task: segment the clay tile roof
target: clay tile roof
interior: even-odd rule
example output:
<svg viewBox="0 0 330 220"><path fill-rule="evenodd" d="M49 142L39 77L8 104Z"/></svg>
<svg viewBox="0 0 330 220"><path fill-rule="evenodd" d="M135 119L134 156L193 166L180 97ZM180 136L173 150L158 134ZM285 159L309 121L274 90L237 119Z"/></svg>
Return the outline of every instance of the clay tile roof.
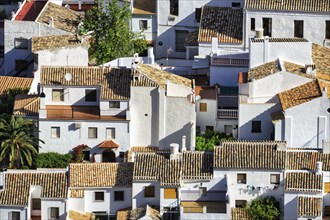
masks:
<svg viewBox="0 0 330 220"><path fill-rule="evenodd" d="M39 95L16 95L15 98L13 114L17 116L38 116L39 114L40 104L40 100Z"/></svg>
<svg viewBox="0 0 330 220"><path fill-rule="evenodd" d="M192 83L191 79L187 79L187 78L158 69L149 65L146 65L140 64L136 70L135 71L134 75L139 75L140 77L139 81L146 80L145 85L140 85L139 82L133 83L132 86L154 86L156 85L165 90L167 81L171 81L173 83L191 88ZM149 80L150 82L147 81Z"/></svg>
<svg viewBox="0 0 330 220"><path fill-rule="evenodd" d="M285 43L292 42L290 43L299 42L309 42L309 41L303 38L268 38L268 41L272 43ZM263 43L265 39L263 38L251 38L251 42L256 43Z"/></svg>
<svg viewBox="0 0 330 220"><path fill-rule="evenodd" d="M213 154L208 152L202 152L194 151L196 152L191 151L183 152L183 156L182 179L187 180L197 180L208 179L212 179L213 175Z"/></svg>
<svg viewBox="0 0 330 220"><path fill-rule="evenodd" d="M316 151L289 151L287 152L286 169L289 170L315 170L316 168L316 162L321 160L321 155L322 154Z"/></svg>
<svg viewBox="0 0 330 220"><path fill-rule="evenodd" d="M0 97L3 93L3 92L9 89L20 88L25 89L23 88L30 89L33 79L33 78L15 77L4 76L0 76Z"/></svg>
<svg viewBox="0 0 330 220"><path fill-rule="evenodd" d="M70 187L72 188L77 187L81 188L94 187L116 187L114 186L123 187L129 187L132 185L133 167L133 163L79 163L75 164L70 164L69 168L70 174Z"/></svg>
<svg viewBox="0 0 330 220"><path fill-rule="evenodd" d="M214 167L219 168L252 169L275 169L280 170L284 169L285 163L285 148L286 144L285 142L275 141L223 141L222 146L214 147Z"/></svg>
<svg viewBox="0 0 330 220"><path fill-rule="evenodd" d="M84 40L80 41L75 35L55 35L53 36L47 36L33 37L31 41L32 41L32 52L36 52L42 50L46 50L63 47L73 47L82 46L86 46L90 45L88 40Z"/></svg>
<svg viewBox="0 0 330 220"><path fill-rule="evenodd" d="M330 48L327 48L316 44L312 44L312 57L313 61L316 65L316 75L317 75L319 79L329 80L330 82L330 67L329 63L330 57ZM328 10L330 10L330 7L328 7ZM330 0L328 0L329 3Z"/></svg>
<svg viewBox="0 0 330 220"><path fill-rule="evenodd" d="M195 86L195 94L196 96L200 96L203 99L211 99L216 100L218 97L217 92L218 94L218 90L216 86Z"/></svg>
<svg viewBox="0 0 330 220"><path fill-rule="evenodd" d="M162 174L162 170L164 170L165 164L165 160L166 160L163 156L153 153L145 153L141 154L137 154L135 157L134 162L134 166L133 179L138 181L141 180L152 180L156 181L160 180L160 178Z"/></svg>
<svg viewBox="0 0 330 220"><path fill-rule="evenodd" d="M286 71L292 73L305 77L313 79L315 79L315 76L311 74L307 74L304 66L303 66L293 63L285 61L284 62L284 66Z"/></svg>
<svg viewBox="0 0 330 220"><path fill-rule="evenodd" d="M277 61L273 60L275 61L268 62L259 66L249 69L248 74L248 81L252 81L252 79L258 80L278 72L281 71L281 70Z"/></svg>
<svg viewBox="0 0 330 220"><path fill-rule="evenodd" d="M174 159L170 160L166 159L168 160L165 160L165 165L163 171L162 169L161 182L161 186L168 186L166 187L173 186L179 186L180 184L181 171L182 167L182 161L178 159Z"/></svg>
<svg viewBox="0 0 330 220"><path fill-rule="evenodd" d="M8 173L10 172L5 173L5 189L0 191L0 205L27 206L29 201L29 194L31 186L41 186L41 198L48 198L67 199L67 177L66 172L40 172L36 171L32 172L27 170L26 172Z"/></svg>
<svg viewBox="0 0 330 220"><path fill-rule="evenodd" d="M242 9L235 9L227 7L214 7L204 6L202 10L200 26L198 36L198 42L211 42L212 37L217 37L219 42L221 43L242 44L243 28L243 13Z"/></svg>
<svg viewBox="0 0 330 220"><path fill-rule="evenodd" d="M271 10L292 11L297 11L316 12L330 12L330 0L277 0L279 1L271 0L247 0L245 4L245 8L247 9L266 10Z"/></svg>
<svg viewBox="0 0 330 220"><path fill-rule="evenodd" d="M102 142L99 146L99 148L118 148L119 146L119 144L114 140L106 140Z"/></svg>
<svg viewBox="0 0 330 220"><path fill-rule="evenodd" d="M132 14L155 14L156 10L156 1L154 0L134 0L133 10Z"/></svg>
<svg viewBox="0 0 330 220"><path fill-rule="evenodd" d="M322 192L323 176L315 173L313 172L288 172L286 173L285 182L285 191L293 191L298 192L296 191L313 192Z"/></svg>
<svg viewBox="0 0 330 220"><path fill-rule="evenodd" d="M70 198L83 198L84 196L84 189L71 189L69 195Z"/></svg>
<svg viewBox="0 0 330 220"><path fill-rule="evenodd" d="M311 217L313 218L321 216L322 208L322 198L315 197L299 196L298 199L298 205L297 216L300 217Z"/></svg>
<svg viewBox="0 0 330 220"><path fill-rule="evenodd" d="M98 67L74 67L42 66L41 73L41 85L50 85L54 86L58 85L69 86L101 86L101 92L100 96L101 100L128 100L130 96L131 70L125 69L121 69L105 67L104 68ZM65 81L65 74L68 72L72 74L72 81Z"/></svg>
<svg viewBox="0 0 330 220"><path fill-rule="evenodd" d="M48 1L39 15L36 20L36 22L42 23L48 25L49 25L51 18L53 18L54 24L54 28L60 29L68 32L75 33L76 33L78 25L82 20L83 19L81 15L77 12L72 10L50 2Z"/></svg>
<svg viewBox="0 0 330 220"><path fill-rule="evenodd" d="M291 89L278 94L283 111L284 110L310 101L314 99L322 96L322 92L321 92L319 84L317 80L313 80L313 81L307 83Z"/></svg>
<svg viewBox="0 0 330 220"><path fill-rule="evenodd" d="M251 218L250 216L245 208L231 208L231 220L253 220L252 216Z"/></svg>
<svg viewBox="0 0 330 220"><path fill-rule="evenodd" d="M134 152L156 152L160 150L159 147L151 146L133 146L132 148L131 146L131 151Z"/></svg>
<svg viewBox="0 0 330 220"><path fill-rule="evenodd" d="M189 32L186 38L185 39L185 46L198 46L198 31L192 31L194 32Z"/></svg>

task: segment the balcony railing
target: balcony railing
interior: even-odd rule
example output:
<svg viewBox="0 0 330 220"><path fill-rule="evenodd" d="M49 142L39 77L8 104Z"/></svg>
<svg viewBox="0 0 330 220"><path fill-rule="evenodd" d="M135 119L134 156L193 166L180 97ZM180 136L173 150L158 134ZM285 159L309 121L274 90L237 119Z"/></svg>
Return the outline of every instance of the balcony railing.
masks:
<svg viewBox="0 0 330 220"><path fill-rule="evenodd" d="M249 65L249 59L241 58L224 58L216 57L212 59L211 64L211 65L216 66L235 66L248 67Z"/></svg>
<svg viewBox="0 0 330 220"><path fill-rule="evenodd" d="M237 120L238 118L238 110L234 109L218 109L218 111L217 118L220 119L224 119L231 120L229 119Z"/></svg>

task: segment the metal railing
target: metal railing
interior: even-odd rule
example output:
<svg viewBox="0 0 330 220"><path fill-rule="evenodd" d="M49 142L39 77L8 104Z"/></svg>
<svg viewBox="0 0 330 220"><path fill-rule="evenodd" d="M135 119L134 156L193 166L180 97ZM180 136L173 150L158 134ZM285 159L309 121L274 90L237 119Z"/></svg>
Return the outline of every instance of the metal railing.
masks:
<svg viewBox="0 0 330 220"><path fill-rule="evenodd" d="M216 58L212 58L211 65L216 66L237 66L248 67L249 65L249 59L235 58L230 58L232 57L226 58L214 57Z"/></svg>
<svg viewBox="0 0 330 220"><path fill-rule="evenodd" d="M218 111L217 118L220 119L238 119L238 110L234 109L218 109Z"/></svg>

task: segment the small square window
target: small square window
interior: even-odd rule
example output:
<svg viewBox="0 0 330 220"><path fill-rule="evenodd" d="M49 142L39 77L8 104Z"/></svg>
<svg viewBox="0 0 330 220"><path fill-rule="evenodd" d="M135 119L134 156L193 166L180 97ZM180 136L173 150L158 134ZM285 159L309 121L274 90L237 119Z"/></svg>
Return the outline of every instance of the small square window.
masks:
<svg viewBox="0 0 330 220"><path fill-rule="evenodd" d="M124 201L124 191L115 191L114 194L114 201Z"/></svg>
<svg viewBox="0 0 330 220"><path fill-rule="evenodd" d="M200 103L199 108L200 106L200 112L207 112L207 103Z"/></svg>
<svg viewBox="0 0 330 220"><path fill-rule="evenodd" d="M120 102L118 101L109 101L109 108L118 108L119 110L120 106Z"/></svg>
<svg viewBox="0 0 330 220"><path fill-rule="evenodd" d="M154 197L155 195L155 187L153 186L148 186L144 188L144 197Z"/></svg>
<svg viewBox="0 0 330 220"><path fill-rule="evenodd" d="M95 89L86 89L85 92L85 101L88 102L96 102L97 100L97 90Z"/></svg>
<svg viewBox="0 0 330 220"><path fill-rule="evenodd" d="M53 89L52 92L52 100L53 102L57 102L64 101L64 89Z"/></svg>
<svg viewBox="0 0 330 220"><path fill-rule="evenodd" d="M12 220L20 220L21 219L20 216L20 212L15 212L15 211L11 213Z"/></svg>
<svg viewBox="0 0 330 220"><path fill-rule="evenodd" d="M294 37L301 38L303 38L304 34L303 35L304 31L304 24L303 20L294 20Z"/></svg>
<svg viewBox="0 0 330 220"><path fill-rule="evenodd" d="M202 8L195 8L195 18L196 22L200 22Z"/></svg>
<svg viewBox="0 0 330 220"><path fill-rule="evenodd" d="M93 139L97 138L97 127L89 127L88 130L88 138Z"/></svg>
<svg viewBox="0 0 330 220"><path fill-rule="evenodd" d="M115 128L106 128L106 138L109 139L115 139Z"/></svg>
<svg viewBox="0 0 330 220"><path fill-rule="evenodd" d="M273 184L279 184L280 182L280 174L270 174L270 183Z"/></svg>
<svg viewBox="0 0 330 220"><path fill-rule="evenodd" d="M28 49L28 39L22 38L15 38L14 41L14 45L15 49Z"/></svg>
<svg viewBox="0 0 330 220"><path fill-rule="evenodd" d="M88 150L84 150L82 151L83 155L83 160L86 161L90 161L90 151Z"/></svg>
<svg viewBox="0 0 330 220"><path fill-rule="evenodd" d="M51 127L51 138L60 138L60 127Z"/></svg>
<svg viewBox="0 0 330 220"><path fill-rule="evenodd" d="M252 121L252 133L261 133L261 121Z"/></svg>
<svg viewBox="0 0 330 220"><path fill-rule="evenodd" d="M146 20L139 20L139 26L140 30L147 30L148 28L148 21Z"/></svg>
<svg viewBox="0 0 330 220"><path fill-rule="evenodd" d="M330 39L330 20L326 20L325 23L325 37L326 39Z"/></svg>
<svg viewBox="0 0 330 220"><path fill-rule="evenodd" d="M32 201L32 210L41 210L41 199L37 198L33 198Z"/></svg>
<svg viewBox="0 0 330 220"><path fill-rule="evenodd" d="M57 207L51 207L50 210L50 219L58 219L59 217L59 208Z"/></svg>
<svg viewBox="0 0 330 220"><path fill-rule="evenodd" d="M244 184L246 184L246 174L237 174L237 183Z"/></svg>
<svg viewBox="0 0 330 220"><path fill-rule="evenodd" d="M94 195L94 201L104 201L104 192L95 192Z"/></svg>
<svg viewBox="0 0 330 220"><path fill-rule="evenodd" d="M247 201L245 200L235 200L235 207L238 208L245 208Z"/></svg>

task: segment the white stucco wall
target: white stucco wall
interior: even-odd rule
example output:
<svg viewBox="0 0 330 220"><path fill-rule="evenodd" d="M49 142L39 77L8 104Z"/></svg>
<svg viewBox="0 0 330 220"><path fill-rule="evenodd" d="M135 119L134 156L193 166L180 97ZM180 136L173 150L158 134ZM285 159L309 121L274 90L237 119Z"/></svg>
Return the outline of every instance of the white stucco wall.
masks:
<svg viewBox="0 0 330 220"><path fill-rule="evenodd" d="M325 38L325 20L329 20L329 14L325 13L313 13L298 11L300 12L284 11L270 11L250 10L246 10L246 22L245 29L246 43L248 47L248 38L256 35L255 31L250 31L251 23L251 18L255 18L255 28L258 29L262 28L262 18L272 18L272 37L281 38L290 38L294 37L294 20L304 20L304 38L314 43L322 45Z"/></svg>
<svg viewBox="0 0 330 220"><path fill-rule="evenodd" d="M92 148L90 152L91 154L96 153L100 153L97 146L103 142L106 138L106 128L115 128L115 141L119 144L119 148L114 151L118 157L120 151L124 151L128 150L130 146L129 129L129 125L128 121L117 121L95 120L88 120L83 121L79 120L40 120L39 123L39 138L45 142L46 144L40 143L41 149L40 147L39 152L50 152L67 153L73 148L81 144L85 144ZM98 135L96 139L88 139L88 127L97 127ZM60 138L51 138L51 127L60 127ZM81 129L75 129L74 123L81 123Z"/></svg>
<svg viewBox="0 0 330 220"><path fill-rule="evenodd" d="M119 109L115 108L109 108L109 101L106 101L102 100L101 102L100 100L100 115L105 115L112 116L116 115L117 116L125 116L126 114L127 109L128 111L129 102L125 100L126 101L120 101L120 107Z"/></svg>
<svg viewBox="0 0 330 220"><path fill-rule="evenodd" d="M27 209L26 207L8 206L1 206L0 209L0 219L5 219L12 220L12 213L10 212L20 212L20 217L22 220L26 220L28 219L27 214Z"/></svg>
<svg viewBox="0 0 330 220"><path fill-rule="evenodd" d="M192 94L192 87L189 87L173 83L172 82L168 80L166 83L166 92L167 96L178 97L184 97L188 98L187 96L191 94Z"/></svg>
<svg viewBox="0 0 330 220"><path fill-rule="evenodd" d="M160 206L160 183L155 181L151 181L153 182L133 182L132 193L132 209L137 208L147 204L149 205ZM146 186L154 186L155 188L154 195L156 196L152 197L144 197L144 187L148 187Z"/></svg>
<svg viewBox="0 0 330 220"><path fill-rule="evenodd" d="M157 23L156 25L157 20L155 15L142 15L134 14L132 15L131 24L131 28L133 32L137 33L141 32L145 35L147 40L154 40L156 39L157 31ZM147 29L143 30L140 29L140 20L147 20Z"/></svg>
<svg viewBox="0 0 330 220"><path fill-rule="evenodd" d="M55 207L59 208L59 219L61 220L65 220L67 215L66 205L66 201L62 200L53 200L42 199L41 204L41 219L49 219L50 217L50 209L51 207Z"/></svg>
<svg viewBox="0 0 330 220"><path fill-rule="evenodd" d="M206 126L212 126L215 128L217 124L217 112L218 108L217 104L217 100L207 99L201 99L197 101L196 102L196 126L200 126L200 130L203 131L207 130L206 129ZM200 103L206 103L207 105L207 111L205 112L201 112L200 109Z"/></svg>
<svg viewBox="0 0 330 220"><path fill-rule="evenodd" d="M71 210L77 211L83 213L85 212L85 205L84 198L73 198L69 197L67 201L67 209L68 211Z"/></svg>

